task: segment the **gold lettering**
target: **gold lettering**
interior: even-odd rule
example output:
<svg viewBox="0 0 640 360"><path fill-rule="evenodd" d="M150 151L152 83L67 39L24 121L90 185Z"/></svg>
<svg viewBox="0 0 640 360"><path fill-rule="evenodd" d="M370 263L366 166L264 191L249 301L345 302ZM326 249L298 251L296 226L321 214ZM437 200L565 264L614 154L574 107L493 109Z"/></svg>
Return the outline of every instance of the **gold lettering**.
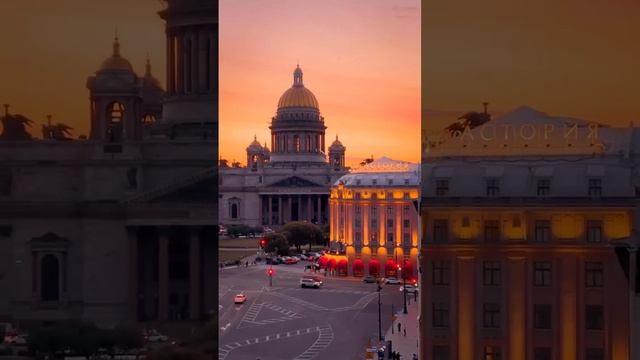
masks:
<svg viewBox="0 0 640 360"><path fill-rule="evenodd" d="M552 133L554 130L554 124L545 124L544 127L544 139L547 140L550 133Z"/></svg>
<svg viewBox="0 0 640 360"><path fill-rule="evenodd" d="M578 131L577 133L578 128L577 124L574 124L570 127L572 128L567 129L567 125L565 123L564 128L564 138L567 139L568 139L572 132L575 140L576 139L577 141Z"/></svg>
<svg viewBox="0 0 640 360"><path fill-rule="evenodd" d="M480 134L483 141L491 141L495 139L495 125L485 124L483 125L482 125ZM491 137L487 137L485 134L485 129L490 127L491 129Z"/></svg>
<svg viewBox="0 0 640 360"><path fill-rule="evenodd" d="M528 141L533 139L534 138L536 134L536 130L534 126L530 124L525 124L520 127L520 132L519 130L520 136L521 138ZM525 136L525 128L529 128L531 130L529 136Z"/></svg>
<svg viewBox="0 0 640 360"><path fill-rule="evenodd" d="M465 127L462 134L461 139L462 140L466 137L464 136L469 136L471 141L475 140L474 139L473 134L471 132L471 128L467 126L468 127Z"/></svg>
<svg viewBox="0 0 640 360"><path fill-rule="evenodd" d="M598 123L591 123L588 125L589 133L587 137L588 139L597 140L598 138Z"/></svg>
<svg viewBox="0 0 640 360"><path fill-rule="evenodd" d="M512 130L513 130L513 126L509 124L503 124L502 126L504 129L504 140L508 140L509 138L509 129Z"/></svg>

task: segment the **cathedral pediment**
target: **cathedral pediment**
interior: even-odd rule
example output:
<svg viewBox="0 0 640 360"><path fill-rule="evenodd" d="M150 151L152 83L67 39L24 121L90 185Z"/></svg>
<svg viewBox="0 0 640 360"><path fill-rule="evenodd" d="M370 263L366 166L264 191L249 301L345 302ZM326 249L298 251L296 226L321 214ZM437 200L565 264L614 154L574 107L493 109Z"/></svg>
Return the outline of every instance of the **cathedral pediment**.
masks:
<svg viewBox="0 0 640 360"><path fill-rule="evenodd" d="M273 187L298 188L307 187L322 187L324 186L297 176L293 176L278 181L268 186Z"/></svg>

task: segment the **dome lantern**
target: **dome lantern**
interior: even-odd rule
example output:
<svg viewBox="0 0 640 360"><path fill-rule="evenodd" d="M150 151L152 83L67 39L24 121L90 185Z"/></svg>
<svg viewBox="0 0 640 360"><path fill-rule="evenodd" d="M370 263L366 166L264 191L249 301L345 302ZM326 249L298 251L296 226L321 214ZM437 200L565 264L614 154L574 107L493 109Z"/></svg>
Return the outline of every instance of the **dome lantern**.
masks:
<svg viewBox="0 0 640 360"><path fill-rule="evenodd" d="M123 70L133 72L133 68L130 62L126 59L121 56L120 51L120 45L118 36L116 35L114 39L113 46L113 52L111 56L103 61L101 65L99 70Z"/></svg>
<svg viewBox="0 0 640 360"><path fill-rule="evenodd" d="M280 98L278 105L278 110L285 108L309 108L319 110L319 104L314 94L304 86L303 79L303 70L297 65L293 75L294 78L292 87L286 90Z"/></svg>

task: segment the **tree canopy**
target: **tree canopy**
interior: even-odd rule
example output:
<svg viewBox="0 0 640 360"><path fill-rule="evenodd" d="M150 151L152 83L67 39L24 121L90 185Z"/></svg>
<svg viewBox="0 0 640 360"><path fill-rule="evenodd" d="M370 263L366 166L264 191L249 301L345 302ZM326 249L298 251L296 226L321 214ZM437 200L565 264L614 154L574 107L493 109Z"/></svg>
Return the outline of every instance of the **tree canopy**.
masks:
<svg viewBox="0 0 640 360"><path fill-rule="evenodd" d="M301 221L294 221L286 224L281 231L287 239L290 245L295 246L298 251L300 251L302 245L309 245L309 250L311 250L311 245L316 244L323 244L323 231L319 226L312 223Z"/></svg>
<svg viewBox="0 0 640 360"><path fill-rule="evenodd" d="M290 244L285 236L281 233L273 233L266 236L267 242L265 248L265 252L273 252L277 250L278 254L286 256L289 252Z"/></svg>

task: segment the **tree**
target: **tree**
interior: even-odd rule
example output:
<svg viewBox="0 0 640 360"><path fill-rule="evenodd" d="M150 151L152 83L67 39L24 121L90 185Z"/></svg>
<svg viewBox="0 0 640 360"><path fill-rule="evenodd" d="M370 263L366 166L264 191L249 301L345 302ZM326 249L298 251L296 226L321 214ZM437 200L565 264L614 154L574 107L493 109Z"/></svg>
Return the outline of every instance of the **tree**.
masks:
<svg viewBox="0 0 640 360"><path fill-rule="evenodd" d="M277 250L278 254L283 255L288 255L290 245L286 237L281 233L273 233L266 236L267 242L265 249L265 252L273 252Z"/></svg>
<svg viewBox="0 0 640 360"><path fill-rule="evenodd" d="M308 222L298 221L288 222L282 229L282 232L286 237L290 245L294 245L299 252L302 245L308 244L311 251L311 244L321 244L323 240L323 236L321 228L317 225Z"/></svg>
<svg viewBox="0 0 640 360"><path fill-rule="evenodd" d="M219 168L228 168L230 167L228 161L229 160L224 159L220 159L219 162Z"/></svg>

